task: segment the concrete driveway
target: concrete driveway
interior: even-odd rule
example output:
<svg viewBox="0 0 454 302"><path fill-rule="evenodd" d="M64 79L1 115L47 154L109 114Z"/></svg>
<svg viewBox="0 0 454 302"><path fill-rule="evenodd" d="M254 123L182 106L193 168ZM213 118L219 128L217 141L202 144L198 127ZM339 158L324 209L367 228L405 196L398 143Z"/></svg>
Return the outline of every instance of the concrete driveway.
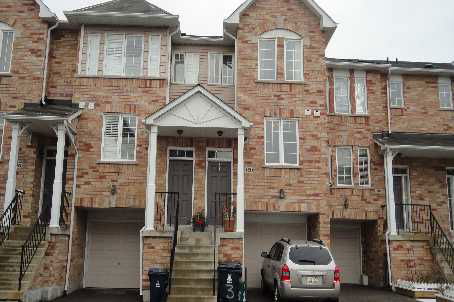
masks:
<svg viewBox="0 0 454 302"><path fill-rule="evenodd" d="M82 289L84 290L79 290L65 297L54 300L60 302L137 302L138 300L139 294L137 290L111 290L89 289Z"/></svg>
<svg viewBox="0 0 454 302"><path fill-rule="evenodd" d="M341 292L340 302L406 302L415 302L415 300L410 298L405 297L386 290L357 286L343 286ZM248 290L248 302L268 302L272 301L271 297L263 297L260 290Z"/></svg>

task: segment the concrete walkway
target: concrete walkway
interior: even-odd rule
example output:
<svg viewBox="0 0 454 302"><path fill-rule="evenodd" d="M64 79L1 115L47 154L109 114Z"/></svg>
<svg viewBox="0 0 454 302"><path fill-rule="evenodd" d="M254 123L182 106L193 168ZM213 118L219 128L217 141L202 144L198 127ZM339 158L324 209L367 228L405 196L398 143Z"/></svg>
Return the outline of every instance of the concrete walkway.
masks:
<svg viewBox="0 0 454 302"><path fill-rule="evenodd" d="M343 286L341 292L340 302L415 302L415 300L413 299L396 294L390 291L365 287L357 286ZM259 290L248 290L248 302L272 302L272 297L263 297L260 290Z"/></svg>
<svg viewBox="0 0 454 302"><path fill-rule="evenodd" d="M54 300L60 302L138 302L138 290L111 290L89 289L82 289L84 290L79 290L65 297Z"/></svg>

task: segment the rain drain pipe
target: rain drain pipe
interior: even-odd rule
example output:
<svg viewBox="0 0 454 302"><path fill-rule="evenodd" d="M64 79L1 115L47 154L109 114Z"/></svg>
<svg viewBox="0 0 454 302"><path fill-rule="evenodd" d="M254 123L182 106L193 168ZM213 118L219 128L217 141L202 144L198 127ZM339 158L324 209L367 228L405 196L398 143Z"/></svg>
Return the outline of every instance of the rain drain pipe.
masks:
<svg viewBox="0 0 454 302"><path fill-rule="evenodd" d="M143 301L143 248L143 232L145 231L146 227L145 225L140 231L139 233L140 237L140 277L140 290L139 294L141 298L141 301Z"/></svg>
<svg viewBox="0 0 454 302"><path fill-rule="evenodd" d="M48 69L48 65L50 50L50 44L51 34L52 30L56 29L60 23L60 21L57 21L55 25L54 25L48 29L47 38L46 55L45 53L44 69L43 80L42 89L41 102L44 103L45 101L47 87Z"/></svg>

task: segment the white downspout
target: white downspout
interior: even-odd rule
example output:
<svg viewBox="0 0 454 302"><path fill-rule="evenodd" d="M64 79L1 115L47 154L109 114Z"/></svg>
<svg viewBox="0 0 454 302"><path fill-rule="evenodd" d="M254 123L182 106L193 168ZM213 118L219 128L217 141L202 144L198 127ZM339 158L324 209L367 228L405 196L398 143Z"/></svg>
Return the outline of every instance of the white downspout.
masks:
<svg viewBox="0 0 454 302"><path fill-rule="evenodd" d="M390 101L390 81L391 71L392 70L388 69L387 87L387 108L388 126L388 133L390 134L392 133L391 122L391 118Z"/></svg>
<svg viewBox="0 0 454 302"><path fill-rule="evenodd" d="M170 33L168 39L168 72L167 77L168 83L166 99L166 103L167 105L170 101L170 88L171 84L172 60L172 36L179 32L180 31L180 27L178 26L176 30L173 32L171 34L169 30L168 32Z"/></svg>
<svg viewBox="0 0 454 302"><path fill-rule="evenodd" d="M145 231L146 227L144 226L140 231L139 236L140 234L140 293L139 293L142 298L143 296L143 232ZM143 299L142 300L143 302Z"/></svg>
<svg viewBox="0 0 454 302"><path fill-rule="evenodd" d="M233 36L233 35L226 31L223 32L229 37L235 41L235 50L234 69L234 84L235 104L234 106L235 110L238 110L237 97L237 92L238 74L237 70L238 62L238 53L237 38Z"/></svg>
<svg viewBox="0 0 454 302"><path fill-rule="evenodd" d="M388 282L394 292L396 290L392 281L392 277L391 262L391 257L390 252L391 254L389 240L390 231L388 229L385 235L386 243L387 260L388 272Z"/></svg>
<svg viewBox="0 0 454 302"><path fill-rule="evenodd" d="M73 230L74 226L75 204L75 200L77 184L77 174L78 166L79 152L76 144L73 135L69 135L69 136L74 147L76 152L74 168L73 175L72 198L71 213L70 224L69 245L68 250L66 270L65 283L65 293L68 293L69 286L69 282L71 263L72 250ZM65 123L67 128L67 133L71 133L69 127L67 123Z"/></svg>
<svg viewBox="0 0 454 302"><path fill-rule="evenodd" d="M43 81L42 90L41 102L44 102L46 94L47 85L48 67L49 56L50 50L50 46L51 32L56 28L57 28L60 23L60 21L56 21L58 22L53 26L48 29L47 40L46 52L45 56L44 69Z"/></svg>

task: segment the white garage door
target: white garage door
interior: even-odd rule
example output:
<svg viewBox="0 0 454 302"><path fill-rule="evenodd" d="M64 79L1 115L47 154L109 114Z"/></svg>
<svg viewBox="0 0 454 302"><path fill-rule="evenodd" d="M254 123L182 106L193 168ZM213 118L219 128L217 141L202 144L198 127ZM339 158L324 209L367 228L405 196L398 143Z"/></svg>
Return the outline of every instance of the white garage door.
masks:
<svg viewBox="0 0 454 302"><path fill-rule="evenodd" d="M246 215L245 232L245 263L248 271L247 276L248 288L260 288L260 283L261 279L260 272L263 259L261 256L261 251L269 251L274 243L284 237L294 240L306 240L307 236L307 232L305 219L299 215L298 217L292 216L278 215L274 216Z"/></svg>
<svg viewBox="0 0 454 302"><path fill-rule="evenodd" d="M143 224L133 222L123 223L101 222L88 222L87 257L85 268L85 287L106 288L138 288L140 284L140 243L139 232Z"/></svg>
<svg viewBox="0 0 454 302"><path fill-rule="evenodd" d="M359 225L332 225L331 231L332 245L332 251L336 264L341 268L341 283L360 284L361 278L361 267L362 263L361 250L361 233Z"/></svg>

